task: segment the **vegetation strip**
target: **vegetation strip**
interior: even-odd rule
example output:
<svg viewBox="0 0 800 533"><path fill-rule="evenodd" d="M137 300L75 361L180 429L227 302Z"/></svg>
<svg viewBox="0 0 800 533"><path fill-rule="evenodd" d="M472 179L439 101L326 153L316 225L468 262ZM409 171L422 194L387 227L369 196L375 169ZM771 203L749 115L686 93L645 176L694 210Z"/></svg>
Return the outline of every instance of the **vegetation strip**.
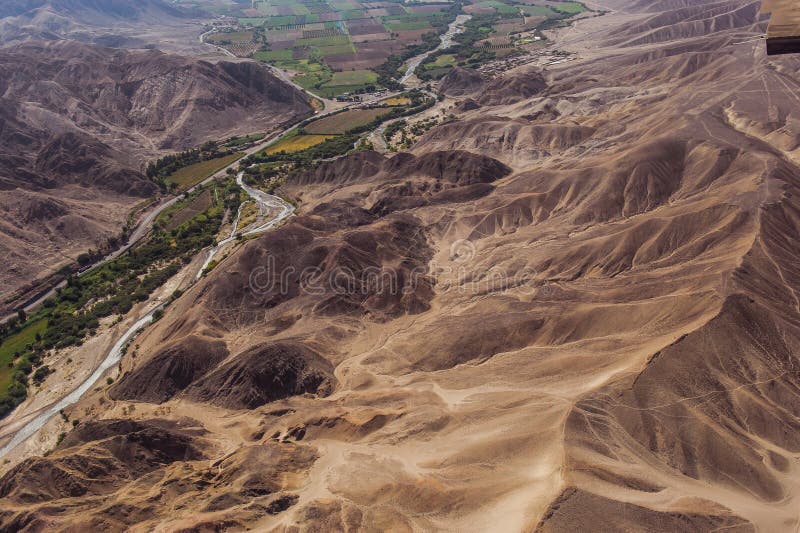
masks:
<svg viewBox="0 0 800 533"><path fill-rule="evenodd" d="M0 417L5 416L27 397L28 377L35 368L34 381L42 379L49 370L42 364L52 350L81 345L87 335L93 335L100 326L100 319L114 315L124 316L136 303L146 301L152 293L174 275L202 249L213 244L222 224L225 213L235 213L241 200L241 190L230 177L222 183L213 185L214 195L207 191L196 191L156 220L153 235L148 241L133 248L115 260L97 267L81 277L69 276L66 287L58 291L56 296L45 301L41 309L29 318L22 313L17 319L0 326L0 362L5 365L0 375ZM170 221L204 194L211 199L207 208L176 225L169 225Z"/></svg>

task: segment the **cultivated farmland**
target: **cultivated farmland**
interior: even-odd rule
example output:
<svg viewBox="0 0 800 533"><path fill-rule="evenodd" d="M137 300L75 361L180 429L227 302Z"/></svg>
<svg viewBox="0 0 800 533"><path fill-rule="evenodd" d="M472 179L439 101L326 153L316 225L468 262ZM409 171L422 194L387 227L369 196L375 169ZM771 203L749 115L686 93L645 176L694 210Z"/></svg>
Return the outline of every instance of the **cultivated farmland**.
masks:
<svg viewBox="0 0 800 533"><path fill-rule="evenodd" d="M441 60L432 55L417 74L423 79L439 79L455 66L477 67L491 60L524 52L541 45L532 33L544 25L551 26L581 14L588 9L582 3L556 0L465 0L464 5L447 2L406 3L396 0L373 2L365 0L258 0L250 4L235 4L222 14L235 18L238 23L208 37L208 41L224 47L237 55L252 57L289 71L297 84L320 96L330 98L345 94L370 92L382 86L392 87L401 72L394 67L411 57L438 45L436 34L444 33L448 25L460 11L474 15L464 35L457 36L458 51L442 51L449 56Z"/></svg>
<svg viewBox="0 0 800 533"><path fill-rule="evenodd" d="M180 207L173 212L167 212L163 217L164 228L168 231L175 229L199 214L204 212L212 206L212 194L210 189L206 189L184 206Z"/></svg>
<svg viewBox="0 0 800 533"><path fill-rule="evenodd" d="M271 155L281 152L290 153L298 152L319 144L330 138L334 137L334 135L310 135L299 135L283 138L275 144L265 149L264 154Z"/></svg>
<svg viewBox="0 0 800 533"><path fill-rule="evenodd" d="M17 333L9 337L0 344L0 391L6 391L15 370L12 363L16 359L16 355L25 351L26 346L36 341L36 335L42 335L46 329L47 324L46 320L42 319L28 324Z"/></svg>
<svg viewBox="0 0 800 533"><path fill-rule="evenodd" d="M368 2L364 0L258 0L251 3L233 5L221 14L236 18L238 25L226 27L207 37L207 41L226 48L237 55L247 55L294 73L297 84L321 96L332 97L346 93L369 92L379 87L377 72L368 72L384 64L392 54L399 54L423 45L429 47L436 42L422 38L428 33L443 33L456 14L452 3L445 1L420 5L405 5L398 1Z"/></svg>
<svg viewBox="0 0 800 533"><path fill-rule="evenodd" d="M311 123L304 128L306 132L316 134L342 134L352 129L368 124L382 115L386 114L388 110L384 108L375 108L371 109L356 109L347 111L326 117L320 119Z"/></svg>
<svg viewBox="0 0 800 533"><path fill-rule="evenodd" d="M241 157L243 153L234 153L228 155L196 163L182 168L169 176L166 181L175 184L180 191L185 190L201 182L215 173L224 168Z"/></svg>

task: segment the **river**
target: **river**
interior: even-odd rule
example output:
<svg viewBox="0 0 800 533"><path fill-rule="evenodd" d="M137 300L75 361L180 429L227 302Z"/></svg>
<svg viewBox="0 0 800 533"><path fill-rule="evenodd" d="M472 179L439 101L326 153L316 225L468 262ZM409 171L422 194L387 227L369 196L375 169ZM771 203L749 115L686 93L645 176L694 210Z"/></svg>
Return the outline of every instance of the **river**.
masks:
<svg viewBox="0 0 800 533"><path fill-rule="evenodd" d="M119 338L102 362L89 377L65 397L46 408L37 416L16 432L13 437L0 451L0 459L37 432L63 409L77 402L98 380L109 369L119 363L127 346L148 325L152 322L155 313L164 307L162 303L150 309ZM237 176L237 183L252 199L275 216L260 225L237 232L240 213L238 213L231 234L206 252L206 257L200 270L196 276L195 281L201 278L203 272L222 248L240 235L244 237L260 233L275 227L293 214L296 208L283 199L251 187L244 183L242 171ZM463 23L470 19L472 15L459 15L450 25L447 32L441 36L441 43L437 48L413 58L401 82L405 83L422 61L434 51L450 47L453 43L453 37L463 31ZM181 197L174 197L161 204L149 213L137 227L134 236L124 248L116 251L93 266L99 265L118 256L132 246L146 234L155 218L165 209L175 203ZM246 156L261 150L294 128L290 127L280 132L269 136L253 147L246 151ZM223 176L228 166L189 190L193 190ZM53 290L29 307L33 308L54 292ZM317 114L318 119L336 111L327 111ZM234 162L229 167L238 163Z"/></svg>
<svg viewBox="0 0 800 533"><path fill-rule="evenodd" d="M416 56L409 61L406 72L400 80L400 83L405 85L422 62L434 52L448 48L452 46L454 42L454 36L464 31L464 25L472 16L468 14L457 15L455 20L451 22L446 33L440 36L441 43L435 49Z"/></svg>
<svg viewBox="0 0 800 533"><path fill-rule="evenodd" d="M105 358L92 374L70 393L59 401L48 407L35 418L19 429L13 437L0 451L0 457L4 456L39 430L62 410L76 402L93 386L107 370L119 363L127 347L153 319L155 313L163 308L163 304L159 304L150 309L118 339ZM263 232L276 226L294 213L295 207L280 198L250 187L243 182L243 171L237 175L237 182L250 197L269 212L275 214L269 220L253 228L247 228L240 235L247 236ZM221 241L209 251L206 259L195 279L199 279L218 251L236 238L240 211L237 216L233 229L229 237Z"/></svg>

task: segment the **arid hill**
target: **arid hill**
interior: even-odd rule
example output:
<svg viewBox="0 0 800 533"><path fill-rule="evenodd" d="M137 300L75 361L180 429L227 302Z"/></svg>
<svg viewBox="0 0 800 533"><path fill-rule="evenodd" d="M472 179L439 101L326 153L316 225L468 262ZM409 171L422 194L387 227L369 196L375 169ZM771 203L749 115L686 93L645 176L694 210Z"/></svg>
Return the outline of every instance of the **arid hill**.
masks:
<svg viewBox="0 0 800 533"><path fill-rule="evenodd" d="M800 58L766 58L763 42L740 43L760 34L764 25L749 1L712 2L614 0L606 16L589 18L559 32L560 44L579 58L543 70L530 64L499 76L456 121L433 128L408 152L390 156L363 151L292 176L279 192L299 201L299 216L241 247L177 301L137 341L136 355L123 357L117 383L89 394L66 413L83 421L46 457L25 457L0 478L0 523L7 529L65 528L300 531L611 531L796 532L800 428L800 129ZM134 454L122 454L118 442L135 442ZM163 449L161 436L175 441L177 448Z"/></svg>
<svg viewBox="0 0 800 533"><path fill-rule="evenodd" d="M170 32L187 38L198 30L195 21L208 16L198 10L179 8L163 0L138 0L134 2L126 0L5 0L0 7L0 43L12 43L35 39L59 39L66 38L100 44L112 44L116 46L133 46L156 45L157 41L148 37L160 34L167 36ZM167 38L157 43L159 47L170 46L171 39Z"/></svg>
<svg viewBox="0 0 800 533"><path fill-rule="evenodd" d="M284 121L311 111L303 95L252 62L208 62L155 51L127 51L65 41L36 42L0 49L0 188L4 192L0 198L0 251L7 260L0 278L0 296L5 297L16 287L54 269L76 255L118 233L130 207L157 190L141 173L149 159L238 133L264 131Z"/></svg>
<svg viewBox="0 0 800 533"><path fill-rule="evenodd" d="M455 67L439 82L439 91L448 96L464 96L476 93L482 90L486 86L486 81L477 70L459 67Z"/></svg>

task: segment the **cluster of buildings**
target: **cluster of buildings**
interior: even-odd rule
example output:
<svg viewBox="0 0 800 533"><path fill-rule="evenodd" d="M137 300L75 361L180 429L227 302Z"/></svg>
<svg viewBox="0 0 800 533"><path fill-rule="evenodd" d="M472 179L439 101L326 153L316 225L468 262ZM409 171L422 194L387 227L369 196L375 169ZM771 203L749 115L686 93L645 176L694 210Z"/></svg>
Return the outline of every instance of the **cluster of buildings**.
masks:
<svg viewBox="0 0 800 533"><path fill-rule="evenodd" d="M377 99L389 94L389 90L384 88L376 88L368 87L370 88L365 88L363 93L349 93L351 92L344 93L335 97L335 100L341 102L361 102L366 100Z"/></svg>

